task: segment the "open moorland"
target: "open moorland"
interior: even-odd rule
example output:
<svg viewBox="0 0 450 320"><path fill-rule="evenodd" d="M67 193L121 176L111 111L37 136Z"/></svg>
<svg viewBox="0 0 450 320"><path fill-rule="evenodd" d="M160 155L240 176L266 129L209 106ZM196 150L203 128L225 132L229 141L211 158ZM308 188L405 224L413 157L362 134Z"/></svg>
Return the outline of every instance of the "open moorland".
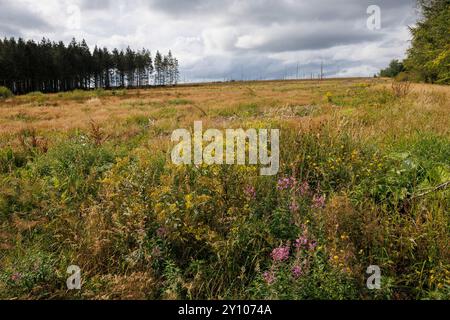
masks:
<svg viewBox="0 0 450 320"><path fill-rule="evenodd" d="M88 299L405 299L450 298L450 201L448 183L450 176L450 87L444 86L393 82L383 79L331 79L322 81L236 82L135 90L114 90L78 91L56 94L32 93L0 100L0 298L52 299L63 298ZM192 130L194 121L203 121L203 128L269 128L280 129L280 169L277 176L260 176L258 166L218 165L174 166L170 157L172 132L180 127ZM73 264L81 268L82 290L67 291L67 268ZM379 266L382 274L381 290L368 290L366 270L370 266Z"/></svg>

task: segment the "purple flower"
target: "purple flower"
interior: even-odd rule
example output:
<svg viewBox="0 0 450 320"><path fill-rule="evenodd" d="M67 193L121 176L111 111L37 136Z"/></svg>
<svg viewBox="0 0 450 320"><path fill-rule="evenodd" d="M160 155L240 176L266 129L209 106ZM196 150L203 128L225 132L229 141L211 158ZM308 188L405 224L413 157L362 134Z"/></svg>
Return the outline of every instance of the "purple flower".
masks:
<svg viewBox="0 0 450 320"><path fill-rule="evenodd" d="M167 229L163 227L159 227L161 228L157 229L156 233L158 237L162 238L166 236L167 234Z"/></svg>
<svg viewBox="0 0 450 320"><path fill-rule="evenodd" d="M309 249L310 251L314 251L317 246L317 242L315 241L311 241L309 244Z"/></svg>
<svg viewBox="0 0 450 320"><path fill-rule="evenodd" d="M299 207L295 200L294 200L289 207L290 211L293 213L298 211L299 209Z"/></svg>
<svg viewBox="0 0 450 320"><path fill-rule="evenodd" d="M320 209L325 207L325 196L323 195L315 195L312 201L312 207L315 208Z"/></svg>
<svg viewBox="0 0 450 320"><path fill-rule="evenodd" d="M296 179L293 177L286 178L288 177L284 178L282 178L278 180L278 184L277 189L281 191L284 190L292 189L295 185L296 183Z"/></svg>
<svg viewBox="0 0 450 320"><path fill-rule="evenodd" d="M289 246L285 246L284 248L283 246L273 250L271 256L274 261L286 261L289 257L290 253L290 249Z"/></svg>
<svg viewBox="0 0 450 320"><path fill-rule="evenodd" d="M302 235L302 236L295 240L295 242L294 246L298 249L300 249L308 244L308 239L306 235Z"/></svg>
<svg viewBox="0 0 450 320"><path fill-rule="evenodd" d="M273 271L266 271L263 275L263 277L266 283L270 285L273 283L274 283L275 279L276 279Z"/></svg>
<svg viewBox="0 0 450 320"><path fill-rule="evenodd" d="M300 195L304 196L305 195L309 192L310 188L309 183L306 181L301 184L300 185L298 189L298 190L300 194Z"/></svg>
<svg viewBox="0 0 450 320"><path fill-rule="evenodd" d="M314 251L317 246L317 242L314 240L310 239L308 232L308 228L307 227L303 225L302 228L303 228L303 232L301 236L297 239L296 239L294 243L294 247L298 250L305 249L305 250Z"/></svg>
<svg viewBox="0 0 450 320"><path fill-rule="evenodd" d="M244 190L244 194L250 199L256 199L256 191L254 187L252 186L247 186Z"/></svg>
<svg viewBox="0 0 450 320"><path fill-rule="evenodd" d="M292 270L292 276L296 279L298 279L302 274L302 269L301 267L297 265L298 266L294 266Z"/></svg>

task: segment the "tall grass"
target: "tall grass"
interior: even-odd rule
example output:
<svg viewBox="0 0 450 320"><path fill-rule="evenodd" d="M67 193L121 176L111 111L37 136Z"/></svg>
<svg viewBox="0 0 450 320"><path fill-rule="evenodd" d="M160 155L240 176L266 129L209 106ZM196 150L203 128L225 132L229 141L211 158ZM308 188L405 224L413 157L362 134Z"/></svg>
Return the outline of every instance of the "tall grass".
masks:
<svg viewBox="0 0 450 320"><path fill-rule="evenodd" d="M304 93L302 82L273 90L273 84L253 85L250 97L247 89L242 89L242 97L251 100L247 103L237 100L217 107L195 100L203 87L194 88L188 102L170 103L172 89L167 89L167 107L151 109L121 118L113 124L97 121L75 131L62 132L43 149L41 144L50 138L40 131L21 132L23 143L18 143L20 136L4 136L9 145L0 149L0 297L38 299L66 298L87 299L422 299L450 297L449 215L450 198L447 189L432 190L438 185L450 179L450 139L444 127L426 123L425 118L445 122L440 113L447 107L447 100L426 98L427 93L411 93L405 97L396 97L386 86L348 85L344 81L324 84L311 90L311 99L319 102L299 108L315 111L303 114L284 106L300 104L295 101L277 103L278 96L265 106L260 98L264 95ZM281 168L277 177L260 177L257 166L173 166L169 158L171 129L192 127L191 101L209 112L200 115L207 126L281 128ZM80 292L66 291L66 267L74 264L82 268L83 288ZM366 285L366 268L376 264L382 269L382 290L370 291ZM220 112L233 114L234 118L225 120ZM53 99L60 102L69 99L69 95ZM141 99L154 99L143 92ZM415 109L415 118L407 112ZM425 111L418 113L419 103Z"/></svg>

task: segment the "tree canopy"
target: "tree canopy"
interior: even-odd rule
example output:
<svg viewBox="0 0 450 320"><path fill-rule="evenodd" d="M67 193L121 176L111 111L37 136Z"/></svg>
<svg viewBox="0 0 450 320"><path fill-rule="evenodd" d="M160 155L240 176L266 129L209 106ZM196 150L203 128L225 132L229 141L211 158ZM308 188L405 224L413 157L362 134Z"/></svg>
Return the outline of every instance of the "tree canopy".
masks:
<svg viewBox="0 0 450 320"><path fill-rule="evenodd" d="M411 46L407 53L407 58L402 62L396 60L392 60L388 68L381 70L380 76L385 77L397 77L401 72L406 72L407 78L430 83L450 84L450 0L418 0L421 16L416 26L410 28L412 36Z"/></svg>
<svg viewBox="0 0 450 320"><path fill-rule="evenodd" d="M38 43L32 40L26 41L22 39L6 38L0 41L0 85L8 88L15 94L22 94L35 91L48 92L55 92L82 89L124 87L137 87L148 86L152 84L159 85L172 85L177 84L179 76L179 62L170 52L163 56L158 50L154 64L150 52L146 49L135 51L129 47L125 50L113 49L111 53L107 48L100 48L96 47L91 51L85 40L78 42L74 38L67 46L62 42L55 43L45 39Z"/></svg>
<svg viewBox="0 0 450 320"><path fill-rule="evenodd" d="M391 77L391 78L395 77L400 73L406 70L405 69L403 63L398 60L392 60L389 66L385 69L381 70L380 75L382 77Z"/></svg>
<svg viewBox="0 0 450 320"><path fill-rule="evenodd" d="M412 45L408 52L408 56L404 63L407 70L419 80L432 83L450 84L450 0L419 0L419 4L421 9L422 17L415 27L411 28L412 38Z"/></svg>

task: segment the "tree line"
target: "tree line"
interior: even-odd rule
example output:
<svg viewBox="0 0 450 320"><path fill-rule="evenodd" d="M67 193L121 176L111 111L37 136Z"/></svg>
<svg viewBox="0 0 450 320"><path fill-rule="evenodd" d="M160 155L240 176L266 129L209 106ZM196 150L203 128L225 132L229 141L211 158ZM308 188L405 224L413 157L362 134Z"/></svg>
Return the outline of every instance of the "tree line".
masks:
<svg viewBox="0 0 450 320"><path fill-rule="evenodd" d="M23 94L36 91L48 93L84 89L130 87L141 87L153 85L163 86L168 85L177 85L179 78L179 64L178 59L174 57L170 50L166 56L157 51L153 60L150 50L144 49L136 51L129 47L124 50L115 49L110 52L107 48L100 48L96 46L92 52L84 39L80 43L73 39L67 46L62 42L53 42L47 39L38 42L12 38L8 39L0 39L0 85L8 88L15 94Z"/></svg>
<svg viewBox="0 0 450 320"><path fill-rule="evenodd" d="M412 36L411 46L404 61L393 60L388 67L380 72L380 76L397 77L417 81L442 84L450 84L450 0L418 0L421 13L421 17L416 26L410 28Z"/></svg>

